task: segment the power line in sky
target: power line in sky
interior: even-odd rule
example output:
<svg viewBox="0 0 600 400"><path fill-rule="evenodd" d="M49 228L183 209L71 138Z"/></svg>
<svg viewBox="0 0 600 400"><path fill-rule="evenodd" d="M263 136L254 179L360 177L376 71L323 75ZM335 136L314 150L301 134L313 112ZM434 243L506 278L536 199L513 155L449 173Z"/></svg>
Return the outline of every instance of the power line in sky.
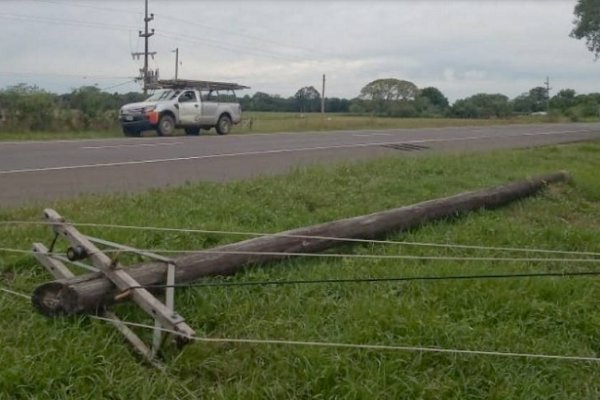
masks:
<svg viewBox="0 0 600 400"><path fill-rule="evenodd" d="M115 8L85 4L77 3L73 1L65 2L66 1L44 0L29 0L32 1L65 6L83 8L93 9L103 11L126 13L138 15L143 15L142 11L136 11L123 9L119 8Z"/></svg>
<svg viewBox="0 0 600 400"><path fill-rule="evenodd" d="M74 78L89 79L87 78L96 79L104 79L108 80L127 79L131 77L126 76L112 76L102 75L80 74L57 73L49 72L29 72L7 71L0 71L0 76L4 75L5 76L46 76L59 77Z"/></svg>
<svg viewBox="0 0 600 400"><path fill-rule="evenodd" d="M0 13L0 19L19 21L55 24L63 24L95 28L104 29L129 31L137 28L125 25L104 23L87 21L65 19L59 18L26 15L12 14Z"/></svg>
<svg viewBox="0 0 600 400"><path fill-rule="evenodd" d="M182 34L165 32L161 34L157 33L157 35L173 39L186 40L195 43L231 51L248 53L253 55L281 59L289 61L306 61L306 58L296 57L254 48L250 48L208 38L203 38ZM101 29L107 29L113 31L117 30L129 32L138 28L125 25L93 22L47 17L0 13L0 19L52 24L63 24Z"/></svg>
<svg viewBox="0 0 600 400"><path fill-rule="evenodd" d="M262 38L244 33L234 31L223 28L210 25L202 24L188 20L176 17L160 14L155 14L156 16L161 18L178 22L182 22L188 24L195 24L211 30L219 31L227 34L236 36L260 42L272 44L276 45L280 47L298 50L312 54L319 53L324 55L331 56L331 54L326 53L322 53L313 49L308 48L296 45L286 44L276 41L269 39Z"/></svg>
<svg viewBox="0 0 600 400"><path fill-rule="evenodd" d="M118 84L106 87L100 89L101 91L105 91L109 90L126 85L132 83L136 82L136 79L131 79L125 82L122 82Z"/></svg>
<svg viewBox="0 0 600 400"><path fill-rule="evenodd" d="M329 53L324 53L310 48L294 45L252 35L224 28L184 19L179 17L175 17L164 14L159 14L155 13L155 16L168 20L190 24L194 26L200 26L211 30L212 31L218 31L226 34L240 37L248 40L276 45L282 48L285 48L302 51L308 54L320 54L328 56L332 55ZM71 7L87 8L113 12L121 12L139 15L143 15L142 12L92 5L80 4L73 2L66 2L50 0L33 0L33 1L51 4L56 4Z"/></svg>
<svg viewBox="0 0 600 400"><path fill-rule="evenodd" d="M162 31L156 33L158 36L171 39L176 39L186 41L194 44L198 44L230 51L239 53L240 52L260 56L295 62L304 61L308 60L306 58L296 57L254 48L246 47L219 41L212 39L183 34L179 34L171 32Z"/></svg>

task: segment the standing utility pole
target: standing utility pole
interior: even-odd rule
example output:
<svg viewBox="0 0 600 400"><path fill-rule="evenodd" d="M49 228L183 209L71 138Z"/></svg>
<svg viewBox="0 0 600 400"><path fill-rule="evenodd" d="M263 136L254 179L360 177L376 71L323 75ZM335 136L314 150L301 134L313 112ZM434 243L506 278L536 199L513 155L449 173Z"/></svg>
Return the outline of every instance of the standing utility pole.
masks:
<svg viewBox="0 0 600 400"><path fill-rule="evenodd" d="M323 76L322 84L321 101L321 113L323 114L325 111L325 87L326 77L324 73Z"/></svg>
<svg viewBox="0 0 600 400"><path fill-rule="evenodd" d="M178 74L179 56L179 50L177 47L176 49L172 51L175 52L176 55L175 60L175 80L179 79L178 78Z"/></svg>
<svg viewBox="0 0 600 400"><path fill-rule="evenodd" d="M549 77L546 77L545 83L546 89L546 109L548 113L550 110L550 82Z"/></svg>
<svg viewBox="0 0 600 400"><path fill-rule="evenodd" d="M145 15L144 19L145 27L144 32L139 31L139 37L144 37L145 41L145 49L143 53L135 52L137 53L132 53L133 58L137 57L139 58L142 54L144 57L144 67L140 71L142 75L144 86L143 85L144 94L147 94L147 90L150 82L149 76L148 59L148 55L153 57L157 52L149 52L149 38L154 35L154 28L150 33L148 27L148 23L154 19L154 14L152 13L148 17L148 0L145 0Z"/></svg>

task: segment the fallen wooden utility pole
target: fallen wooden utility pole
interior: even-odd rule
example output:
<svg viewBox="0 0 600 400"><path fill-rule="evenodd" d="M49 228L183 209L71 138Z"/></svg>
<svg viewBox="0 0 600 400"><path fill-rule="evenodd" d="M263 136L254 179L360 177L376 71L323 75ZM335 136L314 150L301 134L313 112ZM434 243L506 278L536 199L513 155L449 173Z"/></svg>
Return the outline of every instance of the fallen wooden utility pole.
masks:
<svg viewBox="0 0 600 400"><path fill-rule="evenodd" d="M410 229L434 220L456 216L462 213L483 208L495 208L524 197L532 195L551 183L568 181L570 177L566 171L554 173L504 185L460 194L375 213L292 230L273 235L255 238L214 248L208 253L199 252L180 256L173 259L176 266L175 282L180 283L190 282L204 277L233 274L248 265L269 262L287 257L280 254L232 254L232 252L299 253L319 252L343 243L329 238L375 239L391 232ZM96 312L112 302L120 292L110 280L97 272L73 278L58 280L44 284L35 289L32 299L34 306L43 314L52 315ZM146 262L126 269L128 274L141 285L161 285L166 281L167 265L163 262ZM295 236L318 236L322 238L293 237Z"/></svg>

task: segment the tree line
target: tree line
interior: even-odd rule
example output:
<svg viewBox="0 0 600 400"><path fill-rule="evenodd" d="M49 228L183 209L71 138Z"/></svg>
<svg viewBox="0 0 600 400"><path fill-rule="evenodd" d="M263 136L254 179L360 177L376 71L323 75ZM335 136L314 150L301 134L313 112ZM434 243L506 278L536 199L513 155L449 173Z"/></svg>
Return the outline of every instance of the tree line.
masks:
<svg viewBox="0 0 600 400"><path fill-rule="evenodd" d="M140 93L132 92L122 94L105 92L94 86L84 86L73 90L69 93L61 94L55 94L27 84L21 84L0 90L0 131L54 131L105 130L118 128L118 111L121 106L128 103L143 101L146 96Z"/></svg>
<svg viewBox="0 0 600 400"><path fill-rule="evenodd" d="M392 78L374 80L363 87L358 96L352 99L325 98L325 110L330 113L346 113L356 115L369 115L385 117L417 117L432 118L439 117L462 118L504 118L512 116L549 112L554 115L564 115L575 121L585 118L598 116L600 109L600 93L578 94L572 89L562 89L549 98L545 87L535 87L512 99L502 94L479 93L456 101L452 104L438 88L432 87L418 88L413 82ZM143 101L144 95L136 92L122 93L109 93L92 86L81 87L64 94L55 94L25 83L0 90L0 130L7 131L70 130L97 130L118 129L118 110L124 104ZM244 111L292 112L307 113L319 112L321 108L321 95L312 85L298 89L294 96L286 97L259 92L238 99Z"/></svg>
<svg viewBox="0 0 600 400"><path fill-rule="evenodd" d="M391 78L374 80L363 87L357 97L352 99L325 98L326 112L339 113L364 114L394 117L443 117L470 118L502 118L514 115L523 115L535 113L547 113L568 116L573 122L583 118L600 116L600 93L578 94L572 89L562 89L551 98L544 87L535 87L512 99L502 94L479 93L456 101L451 105L445 95L435 87L418 88L414 83L404 80ZM124 104L143 101L144 97L141 93L131 92L122 94L105 92L94 86L84 86L65 94L55 94L27 84L21 84L0 90L0 131L75 130L100 130L117 128L118 109ZM307 113L321 111L321 94L312 86L306 86L298 90L295 95L287 98L262 92L246 95L239 99L243 109L247 111L296 112ZM574 26L569 36L577 39L584 39L588 48L596 58L600 58L600 0L577 0L574 10Z"/></svg>

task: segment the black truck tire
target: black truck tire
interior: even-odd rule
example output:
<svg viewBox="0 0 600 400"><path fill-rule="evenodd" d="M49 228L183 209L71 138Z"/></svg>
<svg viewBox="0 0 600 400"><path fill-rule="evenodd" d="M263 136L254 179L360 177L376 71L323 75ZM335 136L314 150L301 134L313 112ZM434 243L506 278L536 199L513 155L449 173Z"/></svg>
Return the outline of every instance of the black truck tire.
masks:
<svg viewBox="0 0 600 400"><path fill-rule="evenodd" d="M175 129L175 121L173 117L167 114L160 116L160 118L156 129L159 136L170 136L174 133Z"/></svg>
<svg viewBox="0 0 600 400"><path fill-rule="evenodd" d="M221 115L218 121L216 126L216 130L219 135L223 135L228 134L231 130L232 122L231 118L227 115L223 114L225 115Z"/></svg>

